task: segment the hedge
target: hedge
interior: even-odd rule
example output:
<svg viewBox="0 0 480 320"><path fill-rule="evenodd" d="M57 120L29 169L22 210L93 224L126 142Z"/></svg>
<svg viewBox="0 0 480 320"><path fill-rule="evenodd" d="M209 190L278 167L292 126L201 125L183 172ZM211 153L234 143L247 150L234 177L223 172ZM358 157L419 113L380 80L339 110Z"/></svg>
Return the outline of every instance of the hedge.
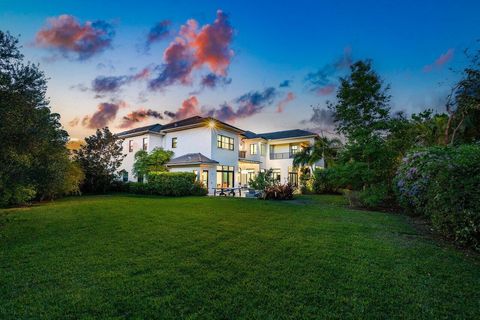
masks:
<svg viewBox="0 0 480 320"><path fill-rule="evenodd" d="M480 251L480 145L464 145L457 147L434 147L413 152L407 155L399 169L394 180L394 186L399 204L410 214L422 216L430 220L434 228L445 236L452 239L461 245L468 246Z"/></svg>
<svg viewBox="0 0 480 320"><path fill-rule="evenodd" d="M194 173L186 172L162 172L160 173L150 174L146 183L129 183L129 191L133 193L142 194L149 194L167 196L185 196L194 195L203 196L208 193L207 189L200 182L196 181L196 176Z"/></svg>

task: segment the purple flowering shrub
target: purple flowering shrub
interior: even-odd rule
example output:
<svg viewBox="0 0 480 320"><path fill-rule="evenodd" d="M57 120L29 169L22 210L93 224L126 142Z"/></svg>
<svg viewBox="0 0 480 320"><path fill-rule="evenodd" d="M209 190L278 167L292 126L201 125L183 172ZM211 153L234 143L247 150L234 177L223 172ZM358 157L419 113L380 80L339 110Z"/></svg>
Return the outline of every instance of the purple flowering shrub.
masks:
<svg viewBox="0 0 480 320"><path fill-rule="evenodd" d="M440 166L446 162L448 155L444 148L438 147L434 147L428 149L418 150L410 153L403 159L401 164L394 179L394 190L396 194L399 205L407 211L407 213L414 215L429 215L425 208L429 199L427 195L430 185L434 180Z"/></svg>
<svg viewBox="0 0 480 320"><path fill-rule="evenodd" d="M462 245L471 247L480 251L480 144L475 145L463 145L456 147L434 147L410 153L403 161L394 180L394 187L399 204L410 214L421 215L429 219L433 227L443 235Z"/></svg>

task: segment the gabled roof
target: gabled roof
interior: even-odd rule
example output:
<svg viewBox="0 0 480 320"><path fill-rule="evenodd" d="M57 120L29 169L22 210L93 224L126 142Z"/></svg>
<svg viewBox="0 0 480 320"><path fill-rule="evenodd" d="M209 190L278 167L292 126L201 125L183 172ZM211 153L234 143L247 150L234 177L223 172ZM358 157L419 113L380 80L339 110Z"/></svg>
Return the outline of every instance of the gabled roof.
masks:
<svg viewBox="0 0 480 320"><path fill-rule="evenodd" d="M240 133L243 133L244 131L238 128L218 120L211 117L194 116L192 117L169 123L164 125L158 124L136 128L118 133L117 136L123 136L130 135L138 133L150 132L154 132L159 133L163 131L177 130L181 130L181 128L193 127L203 125L208 125L209 121L214 121L221 126L231 129Z"/></svg>
<svg viewBox="0 0 480 320"><path fill-rule="evenodd" d="M317 136L317 134L309 131L299 129L295 129L293 130L289 130L273 132L256 134L250 131L245 131L244 135L247 139L262 138L269 140L293 138L311 136Z"/></svg>
<svg viewBox="0 0 480 320"><path fill-rule="evenodd" d="M218 162L207 157L200 153L190 153L175 158L170 160L167 164L167 166L193 165L193 164L197 165L198 164L218 164Z"/></svg>

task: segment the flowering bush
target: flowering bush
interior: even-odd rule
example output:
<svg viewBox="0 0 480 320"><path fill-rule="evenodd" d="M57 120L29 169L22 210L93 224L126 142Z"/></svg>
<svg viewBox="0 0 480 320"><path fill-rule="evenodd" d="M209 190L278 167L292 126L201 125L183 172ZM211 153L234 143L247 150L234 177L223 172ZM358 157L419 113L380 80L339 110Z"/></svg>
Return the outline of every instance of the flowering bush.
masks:
<svg viewBox="0 0 480 320"><path fill-rule="evenodd" d="M292 200L295 189L290 183L285 183L287 184L276 184L269 186L267 186L264 190L263 195L263 199L268 200Z"/></svg>
<svg viewBox="0 0 480 320"><path fill-rule="evenodd" d="M463 145L458 147L437 147L426 149L409 154L404 160L398 171L394 184L399 203L404 208L411 214L422 215L430 220L434 228L448 238L452 239L461 245L470 246L480 251L480 145Z"/></svg>

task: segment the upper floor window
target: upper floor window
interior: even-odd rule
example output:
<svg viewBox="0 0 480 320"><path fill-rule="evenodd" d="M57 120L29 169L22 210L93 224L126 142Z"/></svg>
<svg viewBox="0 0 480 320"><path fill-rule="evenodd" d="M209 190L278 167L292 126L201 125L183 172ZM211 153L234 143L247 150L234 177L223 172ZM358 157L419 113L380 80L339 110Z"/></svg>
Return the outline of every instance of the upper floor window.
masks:
<svg viewBox="0 0 480 320"><path fill-rule="evenodd" d="M234 150L234 138L229 137L221 135L217 135L217 148L225 149L230 150Z"/></svg>
<svg viewBox="0 0 480 320"><path fill-rule="evenodd" d="M258 148L257 144L250 144L250 154L252 155L256 155L258 153L258 149L256 148Z"/></svg>
<svg viewBox="0 0 480 320"><path fill-rule="evenodd" d="M266 154L266 144L262 143L260 143L260 152L261 156L265 156Z"/></svg>
<svg viewBox="0 0 480 320"><path fill-rule="evenodd" d="M299 150L299 146L297 145L290 145L290 154L292 154L292 155L297 153Z"/></svg>
<svg viewBox="0 0 480 320"><path fill-rule="evenodd" d="M129 152L133 152L133 140L129 140L129 146L128 144Z"/></svg>
<svg viewBox="0 0 480 320"><path fill-rule="evenodd" d="M143 138L142 143L142 149L145 151L147 151L147 138Z"/></svg>
<svg viewBox="0 0 480 320"><path fill-rule="evenodd" d="M173 137L171 141L171 147L173 148L177 148L177 137Z"/></svg>

